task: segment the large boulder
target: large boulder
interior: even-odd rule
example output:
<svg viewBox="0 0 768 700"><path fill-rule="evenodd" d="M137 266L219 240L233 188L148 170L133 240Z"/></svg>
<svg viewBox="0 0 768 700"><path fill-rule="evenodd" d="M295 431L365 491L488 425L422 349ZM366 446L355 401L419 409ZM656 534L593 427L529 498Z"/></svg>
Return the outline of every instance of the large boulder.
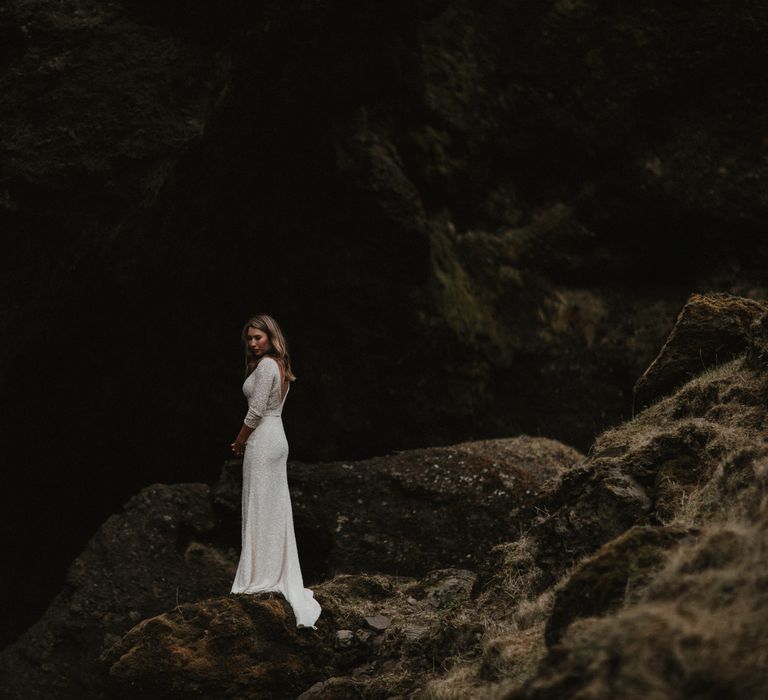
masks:
<svg viewBox="0 0 768 700"><path fill-rule="evenodd" d="M679 314L673 330L657 356L637 381L635 386L636 408L640 409L647 406L699 374L705 369L729 361L752 346L755 333L754 328L768 312L767 303L726 294L694 294L689 299Z"/></svg>
<svg viewBox="0 0 768 700"><path fill-rule="evenodd" d="M95 656L115 642L128 629L142 619L212 595L219 595L234 576L234 566L225 553L210 543L215 537L216 519L209 487L204 484L155 484L144 489L126 502L121 513L110 516L70 566L62 589L41 618L0 654L0 673L4 680L0 689L1 697L14 699L77 698L92 697L101 675Z"/></svg>
<svg viewBox="0 0 768 700"><path fill-rule="evenodd" d="M682 539L698 534L698 530L679 526L654 527L650 526L636 526L601 547L597 552L579 562L556 593L551 612L547 620L545 630L545 640L550 647L560 640L568 626L576 620L587 617L605 616L621 608L632 596L636 596L665 562L670 549L678 545Z"/></svg>
<svg viewBox="0 0 768 700"><path fill-rule="evenodd" d="M236 697L258 699L359 697L362 691L377 697L412 693L449 658L472 652L485 629L483 625L466 621L456 612L468 604L474 576L469 570L435 570L421 582L401 576L341 575L316 587L315 596L324 608L315 630L295 628L289 604L278 594L241 595L204 600L140 622L100 656L107 678L106 688L111 698L133 698L138 694L154 698L181 699L199 695L210 699Z"/></svg>
<svg viewBox="0 0 768 700"><path fill-rule="evenodd" d="M584 457L577 451L554 440L521 436L512 438L461 443L449 446L403 451L396 454L359 461L325 463L317 465L291 463L289 476L296 527L308 545L306 564L313 580L338 573L373 572L418 576L430 569L452 566L474 567L490 546L510 539L536 515L535 505L558 476L575 468ZM240 462L229 462L215 488L217 502L231 514L229 522L233 534L239 520L240 496Z"/></svg>
<svg viewBox="0 0 768 700"><path fill-rule="evenodd" d="M720 295L694 297L679 316L678 321L660 355L646 373L647 385L674 387L687 376L688 382L626 423L599 436L582 464L564 474L557 486L544 495L540 507L544 515L534 521L527 535L535 551L533 559L540 591L549 588L584 556L636 526L655 526L673 523L703 484L720 484L715 478L724 464L743 465L762 452L755 433L765 421L763 393L765 384L763 365L755 364L750 349L763 348L765 340L760 324L768 308L764 303ZM733 512L757 495L751 491L746 494L729 494L728 501ZM715 353L723 353L723 362L714 364ZM492 567L487 573L490 581L495 575ZM701 362L702 357L711 358L711 364Z"/></svg>
<svg viewBox="0 0 768 700"><path fill-rule="evenodd" d="M315 588L328 609L327 624L316 632L334 655L319 678L303 692L302 698L405 696L420 692L438 699L469 696L529 700L569 698L663 698L760 697L767 692L762 651L768 643L765 552L767 527L768 450L764 438L768 417L762 312L758 305L751 335L743 350L727 361L705 368L623 425L601 434L586 459L544 484L524 531L476 560L480 573L455 569L431 571L418 580L389 576L342 575ZM207 637L191 616L186 624L163 618L138 625L102 657L114 692L127 693L130 687L146 687L165 697L182 697L199 680L174 673L179 658L196 659ZM282 668L267 656L245 692L268 686L271 670ZM193 667L205 673L225 661L208 652ZM298 642L305 668L314 673L317 667ZM220 682L208 690L216 697L230 688ZM735 319L719 319L721 328L742 323ZM292 683L292 671L284 670L287 682Z"/></svg>

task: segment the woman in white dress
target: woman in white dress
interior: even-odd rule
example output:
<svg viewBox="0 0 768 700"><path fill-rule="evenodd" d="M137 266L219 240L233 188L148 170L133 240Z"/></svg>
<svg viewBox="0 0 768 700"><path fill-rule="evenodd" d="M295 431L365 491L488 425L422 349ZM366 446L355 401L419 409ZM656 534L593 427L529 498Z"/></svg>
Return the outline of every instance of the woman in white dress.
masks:
<svg viewBox="0 0 768 700"><path fill-rule="evenodd" d="M249 406L242 428L231 446L233 453L243 456L242 525L242 545L241 554L231 593L280 592L292 606L298 627L313 627L322 610L311 590L304 587L297 551L286 471L288 447L281 416L282 408L294 376L292 371L284 335L276 321L267 314L260 314L248 320L243 330L247 376L242 388Z"/></svg>

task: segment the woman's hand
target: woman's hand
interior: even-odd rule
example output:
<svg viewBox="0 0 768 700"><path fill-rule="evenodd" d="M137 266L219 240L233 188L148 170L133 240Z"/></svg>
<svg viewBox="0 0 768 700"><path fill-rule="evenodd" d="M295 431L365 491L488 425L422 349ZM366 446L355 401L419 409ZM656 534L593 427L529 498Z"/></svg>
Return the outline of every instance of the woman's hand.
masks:
<svg viewBox="0 0 768 700"><path fill-rule="evenodd" d="M246 442L249 436L250 436L254 429L244 424L241 427L240 431L235 440L231 445L232 451L237 455L241 456L245 453Z"/></svg>

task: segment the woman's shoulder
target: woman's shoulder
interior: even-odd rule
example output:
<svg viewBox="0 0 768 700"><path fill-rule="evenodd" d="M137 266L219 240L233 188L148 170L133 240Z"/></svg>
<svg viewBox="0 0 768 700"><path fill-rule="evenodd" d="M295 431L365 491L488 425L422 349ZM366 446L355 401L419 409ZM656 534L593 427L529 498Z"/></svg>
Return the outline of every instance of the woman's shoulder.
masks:
<svg viewBox="0 0 768 700"><path fill-rule="evenodd" d="M278 359L271 356L265 356L260 359L256 369L262 372L272 372L276 371L279 373L281 368L280 363Z"/></svg>

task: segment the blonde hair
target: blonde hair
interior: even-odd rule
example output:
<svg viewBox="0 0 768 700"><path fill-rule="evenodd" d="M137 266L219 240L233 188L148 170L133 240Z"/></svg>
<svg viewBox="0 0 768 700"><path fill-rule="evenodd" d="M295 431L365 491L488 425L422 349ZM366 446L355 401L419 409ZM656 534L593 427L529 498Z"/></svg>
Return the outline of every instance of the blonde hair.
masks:
<svg viewBox="0 0 768 700"><path fill-rule="evenodd" d="M248 376L256 367L260 359L253 356L248 347L248 328L255 328L265 332L270 342L270 348L265 352L265 356L270 356L282 362L285 372L285 377L291 383L297 379L292 371L286 339L280 327L273 317L261 312L248 320L242 330L241 337L243 341L245 354L245 375Z"/></svg>

